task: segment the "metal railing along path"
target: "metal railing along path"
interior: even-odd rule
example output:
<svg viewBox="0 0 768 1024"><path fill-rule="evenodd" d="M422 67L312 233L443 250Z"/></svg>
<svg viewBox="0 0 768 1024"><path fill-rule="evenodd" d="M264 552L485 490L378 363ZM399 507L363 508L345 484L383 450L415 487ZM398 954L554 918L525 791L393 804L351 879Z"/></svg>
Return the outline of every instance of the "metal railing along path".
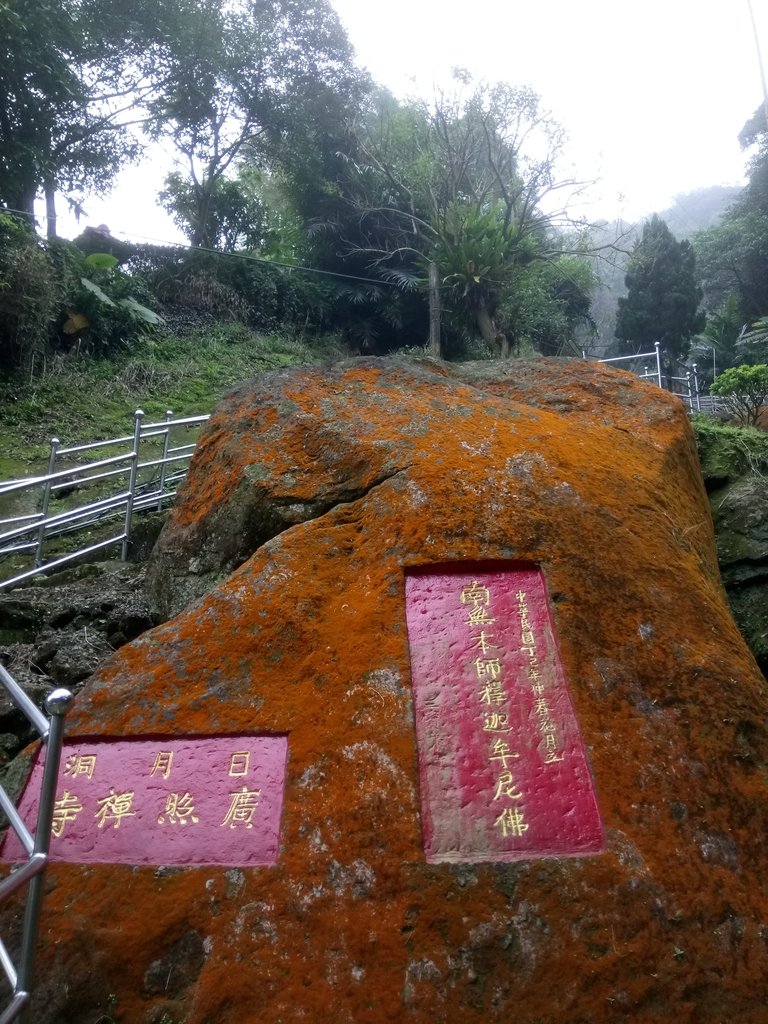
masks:
<svg viewBox="0 0 768 1024"><path fill-rule="evenodd" d="M651 369L647 364L637 376L645 380L654 380L660 388L665 388L683 400L690 412L704 412L710 415L716 415L720 408L716 396L701 395L698 375L697 364L692 364L692 369L683 376L671 376L663 373L661 359L661 342L654 342L654 352L639 353L634 355L596 359L599 363L608 364L627 362L634 362L651 357L655 359L656 369ZM582 354L584 359L589 358L583 349ZM684 391L678 388L679 383L684 386Z"/></svg>
<svg viewBox="0 0 768 1024"><path fill-rule="evenodd" d="M724 404L714 395L699 395L697 398L697 410L712 416L715 416L724 411Z"/></svg>
<svg viewBox="0 0 768 1024"><path fill-rule="evenodd" d="M208 414L174 419L169 409L163 421L145 423L143 410L135 411L133 432L125 436L63 448L58 438L52 438L46 474L0 483L0 501L24 503L31 495L35 511L16 510L16 514L0 519L0 556L26 556L32 563L31 567L0 581L0 590L19 584L25 580L111 546L120 545L120 558L126 560L134 512L149 509L160 511L175 495L195 446L194 442L172 445L172 435L180 429L189 429L208 421ZM48 561L44 561L44 546L51 538L92 527L111 520L120 524L115 534ZM51 501L87 490L91 491L92 499L55 513L51 511ZM121 489L108 493L98 493L113 483L119 484ZM149 443L154 445L153 457L141 458ZM99 457L89 462L87 453L97 453ZM72 462L79 460L65 468L57 468L64 461Z"/></svg>
<svg viewBox="0 0 768 1024"><path fill-rule="evenodd" d="M604 364L611 363L630 362L651 357L655 357L657 369L655 374L659 387L663 389L662 377L661 354L661 347L660 342L654 342L655 352L640 353L630 356L622 356L596 360ZM583 358L587 359L585 351L583 352ZM644 376L649 375L646 369Z"/></svg>
<svg viewBox="0 0 768 1024"><path fill-rule="evenodd" d="M663 379L667 385L667 390L681 399L688 407L690 411L702 411L702 397L699 391L698 377L696 365L694 363L692 371L688 371L684 376L663 375ZM643 379L655 379L657 375L646 368L643 374L638 375ZM683 390L678 389L678 385L683 385Z"/></svg>
<svg viewBox="0 0 768 1024"><path fill-rule="evenodd" d="M40 711L2 665L0 665L0 684L14 703L24 714L39 734L45 748L45 761L34 836L30 833L6 790L0 784L0 806L28 857L0 882L0 903L25 884L29 886L25 909L20 950L17 968L4 942L0 938L0 964L12 988L11 998L0 1015L0 1024L10 1024L21 1017L29 1003L43 893L44 873L48 861L53 822L56 786L60 765L65 715L73 696L67 689L55 689L46 697L45 704L50 719Z"/></svg>
<svg viewBox="0 0 768 1024"><path fill-rule="evenodd" d="M687 404L690 409L693 409L696 401L699 397L698 392L694 395L692 375L690 371L683 376L677 376L669 375L666 379L670 385L669 390L683 400ZM676 388L676 384L682 384L686 390L681 391Z"/></svg>

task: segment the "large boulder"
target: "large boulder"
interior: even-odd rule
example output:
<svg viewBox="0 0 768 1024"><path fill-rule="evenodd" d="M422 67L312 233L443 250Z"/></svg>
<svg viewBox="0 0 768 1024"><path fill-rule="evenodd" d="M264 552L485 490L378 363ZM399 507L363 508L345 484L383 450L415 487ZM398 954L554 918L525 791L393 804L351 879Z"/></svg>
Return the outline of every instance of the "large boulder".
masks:
<svg viewBox="0 0 768 1024"><path fill-rule="evenodd" d="M122 649L85 686L68 721L69 734L80 737L288 736L288 754L277 863L270 867L191 867L55 864L49 874L34 1020L46 1024L102 1019L135 1024L346 1022L353 1024L515 1021L560 1024L765 1021L768 938L765 683L730 616L717 568L713 531L690 428L680 401L625 374L590 363L562 361L454 366L362 360L326 367L268 374L230 394L206 427L180 501L158 545L150 579L157 613L176 616ZM424 844L425 793L418 758L405 589L407 570L479 562L501 567L539 566L546 578L552 621L604 828L605 849L588 855L427 862Z"/></svg>

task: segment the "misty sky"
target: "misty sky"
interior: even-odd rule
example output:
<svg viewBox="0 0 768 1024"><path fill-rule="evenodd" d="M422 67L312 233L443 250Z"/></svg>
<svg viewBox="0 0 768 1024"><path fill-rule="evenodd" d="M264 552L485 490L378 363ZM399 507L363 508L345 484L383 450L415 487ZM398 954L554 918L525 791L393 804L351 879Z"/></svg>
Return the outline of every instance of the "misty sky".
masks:
<svg viewBox="0 0 768 1024"><path fill-rule="evenodd" d="M579 177L604 179L592 193L596 204L584 213L635 218L665 207L674 194L709 185L740 183L745 161L737 140L738 132L762 100L760 72L747 0L526 0L477 0L473 3L439 0L389 0L385 7L370 0L332 0L363 65L400 97L416 92L430 94L432 82L449 83L451 66L465 67L481 78L533 86L571 138L568 153ZM768 12L766 0L752 0L763 58L768 55Z"/></svg>
<svg viewBox="0 0 768 1024"><path fill-rule="evenodd" d="M567 130L570 140L562 174L601 181L590 191L590 202L573 212L588 217L637 219L668 206L673 195L709 185L741 182L746 156L740 151L736 135L762 99L760 72L747 0L525 0L476 0L472 3L443 0L332 0L363 65L398 96L431 95L434 85L450 86L452 67L464 67L481 79L530 85L541 95L544 105ZM125 169L112 196L85 202L89 216L79 226L63 215L59 229L66 235L78 234L84 223L107 223L113 232L171 242L183 238L153 201L172 160L157 151L148 165ZM752 0L763 58L768 57L768 0Z"/></svg>

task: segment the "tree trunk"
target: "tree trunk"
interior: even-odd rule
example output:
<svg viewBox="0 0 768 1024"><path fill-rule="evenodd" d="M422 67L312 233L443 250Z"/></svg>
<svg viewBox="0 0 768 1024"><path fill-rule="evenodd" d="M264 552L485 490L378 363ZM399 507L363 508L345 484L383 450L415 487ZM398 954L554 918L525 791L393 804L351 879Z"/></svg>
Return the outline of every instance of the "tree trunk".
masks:
<svg viewBox="0 0 768 1024"><path fill-rule="evenodd" d="M47 223L46 230L46 235L49 240L57 238L57 218L55 202L55 188L52 181L46 180L44 187Z"/></svg>
<svg viewBox="0 0 768 1024"><path fill-rule="evenodd" d="M510 354L510 344L505 334L497 329L486 307L485 301L482 297L474 310L475 321L482 337L492 350L497 350L502 358L508 358Z"/></svg>
<svg viewBox="0 0 768 1024"><path fill-rule="evenodd" d="M428 349L430 353L438 358L442 358L441 337L441 310L440 287L438 267L435 263L429 263L429 338Z"/></svg>
<svg viewBox="0 0 768 1024"><path fill-rule="evenodd" d="M34 203L36 195L36 190L34 186L25 183L20 185L12 192L7 196L6 203L8 207L11 211L26 215L25 220L30 230L34 232L35 226L34 207Z"/></svg>
<svg viewBox="0 0 768 1024"><path fill-rule="evenodd" d="M209 179L195 186L195 209L190 240L193 247L197 247L210 249L216 247L217 237L216 225L212 223L213 190L214 186L213 182Z"/></svg>

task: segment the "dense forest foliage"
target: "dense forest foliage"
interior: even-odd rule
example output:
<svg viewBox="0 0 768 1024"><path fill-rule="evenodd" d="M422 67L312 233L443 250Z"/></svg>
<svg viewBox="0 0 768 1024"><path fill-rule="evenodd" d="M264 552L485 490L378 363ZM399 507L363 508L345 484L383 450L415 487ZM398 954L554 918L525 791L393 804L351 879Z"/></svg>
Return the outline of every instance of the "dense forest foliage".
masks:
<svg viewBox="0 0 768 1024"><path fill-rule="evenodd" d="M356 65L351 45L328 0L134 0L16 0L0 9L0 371L31 371L57 352L106 356L201 312L259 330L301 331L302 337L335 335L353 352L379 353L417 345L449 358L640 351L659 340L670 372L694 358L721 367L765 361L768 337L768 133L762 107L745 126L741 141L752 152L748 185L717 220L718 201L700 197L699 232L679 240L660 217L630 232L571 219L568 207L581 185L558 171L565 135L528 86L479 82L456 70L452 88L425 100L398 101ZM90 228L73 243L56 237L56 203L80 209L89 192L108 189L119 169L159 141L176 155L176 169L168 175L159 199L188 239L188 246L133 245ZM45 239L37 231L34 202L45 199Z"/></svg>

